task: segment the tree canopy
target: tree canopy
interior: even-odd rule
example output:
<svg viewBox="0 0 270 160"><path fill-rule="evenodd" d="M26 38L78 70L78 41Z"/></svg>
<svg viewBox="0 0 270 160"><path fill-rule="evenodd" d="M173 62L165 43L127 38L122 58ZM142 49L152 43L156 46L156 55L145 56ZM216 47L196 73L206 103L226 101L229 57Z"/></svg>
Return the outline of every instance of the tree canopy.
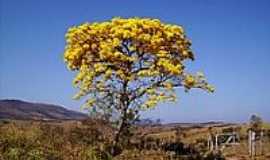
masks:
<svg viewBox="0 0 270 160"><path fill-rule="evenodd" d="M118 110L131 112L156 106L159 101L170 100L176 100L174 87L183 87L187 90L194 88L200 88L212 92L214 88L208 84L202 73L193 75L185 71L184 60L194 60L194 56L191 48L191 41L187 39L182 26L162 23L159 19L137 18L131 18L127 19L119 18L114 18L110 21L97 23L85 23L81 25L70 28L66 35L66 46L64 55L64 59L69 69L79 71L73 82L75 86L79 88L79 92L75 96L76 100L87 95L87 100L84 106L91 106L97 108L110 108Z"/></svg>
<svg viewBox="0 0 270 160"><path fill-rule="evenodd" d="M260 131L261 130L263 125L263 121L262 118L255 114L253 114L252 116L251 114L250 121L250 128L255 131Z"/></svg>

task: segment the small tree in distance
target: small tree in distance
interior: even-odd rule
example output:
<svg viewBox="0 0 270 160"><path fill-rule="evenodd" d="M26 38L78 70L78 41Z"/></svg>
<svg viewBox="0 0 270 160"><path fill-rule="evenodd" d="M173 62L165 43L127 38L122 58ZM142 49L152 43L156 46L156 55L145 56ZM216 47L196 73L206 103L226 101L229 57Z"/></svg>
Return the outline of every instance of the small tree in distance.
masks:
<svg viewBox="0 0 270 160"><path fill-rule="evenodd" d="M140 18L132 18L126 19L118 18L114 18L110 21L97 23L86 23L79 26L70 28L66 35L66 46L64 55L64 59L67 65L70 70L77 71L77 75L74 80L74 85L79 88L79 92L73 97L76 99L83 97L87 97L84 107L93 109L98 112L106 111L111 113L118 121L118 127L114 143L117 144L123 132L138 115L140 111L153 108L161 101L176 101L175 91L175 87L183 87L186 91L192 88L200 88L213 93L213 87L208 84L203 74L199 73L195 75L188 73L185 69L184 60L194 60L194 55L190 48L191 43L187 38L182 27L177 25L165 24L156 19Z"/></svg>
<svg viewBox="0 0 270 160"><path fill-rule="evenodd" d="M250 121L250 128L255 131L256 131L256 132L261 130L262 128L263 122L262 118L257 115L253 114L252 116L251 114Z"/></svg>

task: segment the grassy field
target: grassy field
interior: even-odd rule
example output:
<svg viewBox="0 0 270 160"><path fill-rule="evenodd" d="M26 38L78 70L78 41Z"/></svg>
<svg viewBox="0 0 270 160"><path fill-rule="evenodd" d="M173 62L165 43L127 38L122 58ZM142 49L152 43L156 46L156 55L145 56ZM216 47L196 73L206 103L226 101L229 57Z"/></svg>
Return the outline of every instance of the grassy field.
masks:
<svg viewBox="0 0 270 160"><path fill-rule="evenodd" d="M207 140L210 133L209 128L210 127L211 127L211 132L214 134L220 134L224 132L226 132L226 130L234 130L239 134L240 138L239 142L237 144L233 145L229 145L222 149L222 155L227 159L243 160L247 160L250 159L248 151L248 135L247 131L249 127L247 124L228 124L230 125L210 126L208 126L200 128L192 128L194 127L184 129L177 134L176 130L167 131L154 133L151 133L147 136L150 136L154 138L169 139L171 141L176 141L176 139L180 137L181 142L185 143L183 144L188 144L192 146L197 147L199 151L205 152L206 144L205 144ZM263 141L263 155L259 155L255 157L258 160L263 160L270 159L270 140L269 135L270 127L269 123L264 123L263 127L265 131L266 136L265 134ZM259 146L258 149L257 154L259 154ZM177 137L177 135L180 135L180 136Z"/></svg>
<svg viewBox="0 0 270 160"><path fill-rule="evenodd" d="M222 123L216 124L201 124L183 125L179 124L169 125L133 126L132 133L130 140L126 140L119 149L120 154L115 157L108 155L111 147L114 129L104 121L96 120L86 120L84 121L53 121L49 122L35 121L0 121L0 160L79 160L77 159L88 160L110 159L117 160L171 160L210 160L215 158L233 160L246 160L250 159L248 155L247 134L248 125L244 124L226 124ZM219 152L216 151L210 152L207 147L207 140L210 134L224 133L234 129L239 135L239 143L235 145L228 145ZM270 125L266 122L263 127L265 131L263 155L257 156L256 159L261 160L265 160L270 159Z"/></svg>

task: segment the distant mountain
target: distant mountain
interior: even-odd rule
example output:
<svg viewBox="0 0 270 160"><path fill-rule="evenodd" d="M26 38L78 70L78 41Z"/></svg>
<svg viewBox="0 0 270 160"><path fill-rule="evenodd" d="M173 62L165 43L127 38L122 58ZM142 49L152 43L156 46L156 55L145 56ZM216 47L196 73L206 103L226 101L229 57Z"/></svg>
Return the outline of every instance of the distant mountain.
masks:
<svg viewBox="0 0 270 160"><path fill-rule="evenodd" d="M82 113L70 110L67 109L61 106L51 104L35 103L27 102L20 100L0 100L0 119L5 119L26 120L78 120L87 118L87 115Z"/></svg>

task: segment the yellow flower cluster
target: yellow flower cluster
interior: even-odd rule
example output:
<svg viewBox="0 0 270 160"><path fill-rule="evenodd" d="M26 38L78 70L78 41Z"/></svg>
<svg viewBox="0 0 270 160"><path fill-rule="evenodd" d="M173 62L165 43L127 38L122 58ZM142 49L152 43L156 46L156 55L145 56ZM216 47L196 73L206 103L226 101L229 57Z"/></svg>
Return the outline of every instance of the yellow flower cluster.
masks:
<svg viewBox="0 0 270 160"><path fill-rule="evenodd" d="M130 84L138 79L158 77L159 75L184 77L183 82L185 87L188 88L196 87L199 82L191 75L185 76L183 61L187 59L193 59L193 54L190 48L191 42L187 39L181 26L162 23L159 19L139 18L114 18L110 21L97 23L85 23L81 25L70 28L66 34L66 45L64 55L64 59L69 69L79 71L73 82L73 83L80 88L80 92L74 97L77 98L84 96L94 89L100 92L105 88L115 85L116 82L126 82ZM148 106L155 106L160 101L165 100L175 100L175 94L168 95L164 92L160 92L155 89L147 91L149 98L145 105ZM173 87L172 83L167 82L163 84L163 89L172 91ZM92 104L96 101L92 100L87 103ZM210 89L210 86L203 88Z"/></svg>
<svg viewBox="0 0 270 160"><path fill-rule="evenodd" d="M96 23L86 23L79 26L70 28L66 35L66 39L67 45L65 51L64 58L70 69L79 69L84 59L84 63L92 65L93 62L98 61L104 61L114 63L132 61L136 61L136 58L124 54L117 49L125 39L132 40L133 44L132 48L136 51L153 54L159 58L162 57L166 58L168 63L162 66L168 70L172 70L172 73L179 73L179 69L173 68L171 67L176 63L180 64L182 59L193 57L192 53L189 48L190 44L189 40L186 39L182 27L175 25L165 24L161 23L158 19L136 18L123 19L119 18L115 18L108 22ZM182 57L177 61L174 56L169 54L178 53L177 57Z"/></svg>
<svg viewBox="0 0 270 160"><path fill-rule="evenodd" d="M162 90L158 89L148 89L147 92L148 97L144 103L143 102L142 108L152 108L156 106L158 102L169 101L174 101L176 100L176 96L173 90L172 89L172 84L168 82L169 83L165 83L166 87Z"/></svg>
<svg viewBox="0 0 270 160"><path fill-rule="evenodd" d="M214 92L215 88L211 85L207 83L206 78L205 78L203 73L199 72L197 74L193 75L185 73L183 82L183 86L187 89L196 88L200 88L205 90L209 92Z"/></svg>

